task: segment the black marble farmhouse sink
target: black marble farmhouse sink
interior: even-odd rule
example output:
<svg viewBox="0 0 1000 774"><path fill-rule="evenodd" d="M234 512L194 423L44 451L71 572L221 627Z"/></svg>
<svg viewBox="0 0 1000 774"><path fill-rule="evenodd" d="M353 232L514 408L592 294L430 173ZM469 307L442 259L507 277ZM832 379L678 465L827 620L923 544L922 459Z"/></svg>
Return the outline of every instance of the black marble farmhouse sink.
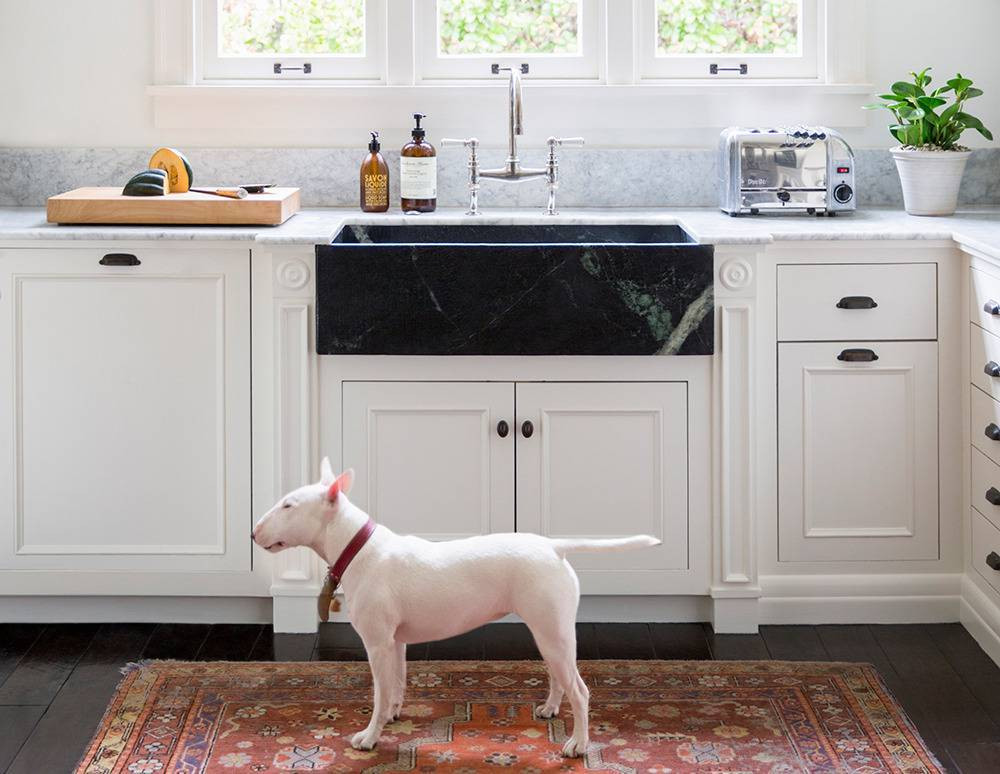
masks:
<svg viewBox="0 0 1000 774"><path fill-rule="evenodd" d="M317 350L319 354L418 355L704 355L713 353L713 247L696 243L677 225L412 225L346 225L330 244L316 246L317 312Z"/></svg>

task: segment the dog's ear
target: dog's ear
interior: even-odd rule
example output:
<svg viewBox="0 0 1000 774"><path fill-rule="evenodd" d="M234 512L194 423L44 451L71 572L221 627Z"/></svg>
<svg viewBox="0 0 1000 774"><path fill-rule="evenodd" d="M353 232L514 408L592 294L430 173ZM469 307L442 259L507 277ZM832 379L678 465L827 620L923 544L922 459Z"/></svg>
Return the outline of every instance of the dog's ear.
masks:
<svg viewBox="0 0 1000 774"><path fill-rule="evenodd" d="M334 482L335 478L330 461L328 457L323 457L321 464L321 476L320 483L325 486L329 486Z"/></svg>
<svg viewBox="0 0 1000 774"><path fill-rule="evenodd" d="M349 468L336 479L341 491L348 494L352 488L355 474L353 468Z"/></svg>

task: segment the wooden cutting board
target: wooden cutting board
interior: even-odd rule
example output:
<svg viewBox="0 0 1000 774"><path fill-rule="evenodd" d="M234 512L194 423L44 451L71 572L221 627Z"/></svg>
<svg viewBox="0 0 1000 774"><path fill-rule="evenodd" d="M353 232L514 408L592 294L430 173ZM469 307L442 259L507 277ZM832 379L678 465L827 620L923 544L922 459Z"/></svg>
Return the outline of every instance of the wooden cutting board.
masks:
<svg viewBox="0 0 1000 774"><path fill-rule="evenodd" d="M209 194L190 192L145 197L123 196L119 187L84 187L51 197L47 200L47 220L52 223L73 224L222 225L279 225L300 209L299 188L271 188L260 194L250 194L243 200L231 199Z"/></svg>

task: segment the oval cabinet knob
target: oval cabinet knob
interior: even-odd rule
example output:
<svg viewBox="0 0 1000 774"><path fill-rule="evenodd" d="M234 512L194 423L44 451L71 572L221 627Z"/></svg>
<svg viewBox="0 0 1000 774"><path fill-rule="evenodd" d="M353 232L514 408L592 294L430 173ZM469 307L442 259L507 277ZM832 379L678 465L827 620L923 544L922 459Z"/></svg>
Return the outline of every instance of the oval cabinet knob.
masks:
<svg viewBox="0 0 1000 774"><path fill-rule="evenodd" d="M996 300L990 299L984 305L984 311L991 315L996 316L1000 316L1000 304Z"/></svg>
<svg viewBox="0 0 1000 774"><path fill-rule="evenodd" d="M508 436L510 428L508 422L504 420L500 420L497 425L497 433L500 438L505 438Z"/></svg>
<svg viewBox="0 0 1000 774"><path fill-rule="evenodd" d="M985 374L991 377L1000 377L1000 364L992 360L987 362L983 369Z"/></svg>
<svg viewBox="0 0 1000 774"><path fill-rule="evenodd" d="M985 492L985 499L991 504L995 506L1000 506L1000 490L992 486Z"/></svg>
<svg viewBox="0 0 1000 774"><path fill-rule="evenodd" d="M995 423L991 422L984 428L984 435L988 438L994 441L1000 441L1000 427Z"/></svg>
<svg viewBox="0 0 1000 774"><path fill-rule="evenodd" d="M989 553L986 558L986 562L987 566L996 571L1000 571L1000 554L994 551Z"/></svg>
<svg viewBox="0 0 1000 774"><path fill-rule="evenodd" d="M521 429L522 434L524 438L531 438L534 432L534 427L533 423L529 420L525 420L522 424Z"/></svg>

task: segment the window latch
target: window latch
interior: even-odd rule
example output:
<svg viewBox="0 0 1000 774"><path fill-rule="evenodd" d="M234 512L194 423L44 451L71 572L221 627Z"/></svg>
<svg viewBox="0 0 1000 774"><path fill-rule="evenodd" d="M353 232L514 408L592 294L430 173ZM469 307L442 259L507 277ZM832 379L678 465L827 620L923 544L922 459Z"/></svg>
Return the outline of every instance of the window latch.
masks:
<svg viewBox="0 0 1000 774"><path fill-rule="evenodd" d="M737 67L721 67L716 63L709 64L709 71L711 75L717 75L721 72L738 72L739 75L748 75L748 64L741 64Z"/></svg>
<svg viewBox="0 0 1000 774"><path fill-rule="evenodd" d="M311 74L312 70L312 66L311 63L305 63L300 67L294 67L284 66L279 62L274 62L273 69L274 74L282 74L283 72L294 71L300 71L304 74Z"/></svg>

